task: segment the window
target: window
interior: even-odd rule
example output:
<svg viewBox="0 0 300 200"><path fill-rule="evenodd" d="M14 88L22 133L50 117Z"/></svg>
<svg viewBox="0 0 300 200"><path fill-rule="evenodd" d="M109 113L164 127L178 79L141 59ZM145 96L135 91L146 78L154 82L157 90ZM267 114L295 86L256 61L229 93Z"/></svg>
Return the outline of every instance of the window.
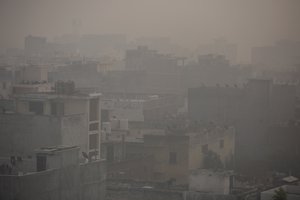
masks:
<svg viewBox="0 0 300 200"><path fill-rule="evenodd" d="M104 122L109 122L109 111L107 110L103 110L105 109L101 110L101 120L102 124Z"/></svg>
<svg viewBox="0 0 300 200"><path fill-rule="evenodd" d="M89 126L89 131L94 131L99 129L98 126L99 128L99 124L97 123L91 123Z"/></svg>
<svg viewBox="0 0 300 200"><path fill-rule="evenodd" d="M202 145L202 153L207 153L208 151L208 144L204 144L206 145Z"/></svg>
<svg viewBox="0 0 300 200"><path fill-rule="evenodd" d="M170 152L169 155L169 164L177 164L177 153L175 152Z"/></svg>
<svg viewBox="0 0 300 200"><path fill-rule="evenodd" d="M36 165L38 173L39 171L43 171L46 170L46 164L47 160L46 156L39 155L38 154L37 159Z"/></svg>
<svg viewBox="0 0 300 200"><path fill-rule="evenodd" d="M106 158L108 162L113 162L114 160L114 146L111 144L107 146L107 153Z"/></svg>
<svg viewBox="0 0 300 200"><path fill-rule="evenodd" d="M88 155L90 159L96 159L98 155L98 151L92 151L91 153L90 151Z"/></svg>
<svg viewBox="0 0 300 200"><path fill-rule="evenodd" d="M99 138L98 140L98 134L93 134L89 135L89 149L97 149L98 148L99 140L98 142Z"/></svg>
<svg viewBox="0 0 300 200"><path fill-rule="evenodd" d="M54 115L59 116L64 115L64 103L56 102L52 102L51 105L51 115Z"/></svg>
<svg viewBox="0 0 300 200"><path fill-rule="evenodd" d="M219 146L222 150L224 147L224 140L220 140Z"/></svg>
<svg viewBox="0 0 300 200"><path fill-rule="evenodd" d="M57 115L57 108L56 103L52 102L51 105L51 115Z"/></svg>
<svg viewBox="0 0 300 200"><path fill-rule="evenodd" d="M44 112L43 106L43 102L33 101L31 102L29 102L29 112L32 112L36 114L42 115Z"/></svg>
<svg viewBox="0 0 300 200"><path fill-rule="evenodd" d="M99 99L92 99L90 100L89 111L89 121L94 121L98 120L98 114L99 104L98 106L99 102Z"/></svg>

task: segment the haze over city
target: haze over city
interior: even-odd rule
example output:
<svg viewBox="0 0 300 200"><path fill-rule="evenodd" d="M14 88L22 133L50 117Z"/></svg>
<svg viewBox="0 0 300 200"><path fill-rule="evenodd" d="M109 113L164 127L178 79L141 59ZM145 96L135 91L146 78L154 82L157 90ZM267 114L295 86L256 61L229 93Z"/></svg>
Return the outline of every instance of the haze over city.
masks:
<svg viewBox="0 0 300 200"><path fill-rule="evenodd" d="M0 0L0 200L300 200L300 0Z"/></svg>
<svg viewBox="0 0 300 200"><path fill-rule="evenodd" d="M55 36L70 33L72 32L72 20L81 20L81 33L86 34L117 33L126 34L130 38L146 36L161 36L170 37L174 42L186 47L194 49L198 45L202 43L206 43L216 38L223 37L239 45L239 60L243 62L249 62L250 56L250 47L271 44L275 41L282 39L300 40L300 26L298 22L300 18L299 10L300 2L296 0L253 0L249 1L231 0L222 1L220 0L189 0L185 1L177 0L128 0L124 1L120 0L89 0L85 1L77 0L53 0L49 1L27 0L1 0L0 15L0 24L1 30L0 47L24 47L23 39L28 34L43 36L47 36L50 40Z"/></svg>

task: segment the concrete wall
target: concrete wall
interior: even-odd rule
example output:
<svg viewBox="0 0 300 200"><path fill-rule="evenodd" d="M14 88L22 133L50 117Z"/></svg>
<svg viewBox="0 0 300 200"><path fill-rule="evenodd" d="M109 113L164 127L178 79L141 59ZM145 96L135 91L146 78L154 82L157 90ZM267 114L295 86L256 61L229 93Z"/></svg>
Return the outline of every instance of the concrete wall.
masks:
<svg viewBox="0 0 300 200"><path fill-rule="evenodd" d="M46 68L35 66L30 66L25 68L24 68L22 72L23 80L28 81L48 81L48 72Z"/></svg>
<svg viewBox="0 0 300 200"><path fill-rule="evenodd" d="M216 127L210 131L207 130L201 133L201 132L195 135L190 135L189 156L189 169L194 170L199 168L203 168L203 161L205 154L202 149L203 145L207 145L207 150L215 152L219 156L222 163L224 167L229 167L230 163L233 159L235 154L235 129L232 127L225 128L221 127ZM223 146L220 145L221 141L223 141Z"/></svg>
<svg viewBox="0 0 300 200"><path fill-rule="evenodd" d="M218 194L228 195L230 192L230 176L224 172L224 173L220 172L216 172L208 170L197 170L190 174L189 179L189 190L209 193Z"/></svg>
<svg viewBox="0 0 300 200"><path fill-rule="evenodd" d="M1 191L0 192L0 199L6 200L11 199L30 199L35 200L42 199L46 199L45 191L49 191L47 195L51 199L59 199L60 189L59 191L60 183L59 185L60 174L59 170L49 170L44 172L38 173L33 174L35 175L15 176L0 176Z"/></svg>
<svg viewBox="0 0 300 200"><path fill-rule="evenodd" d="M100 146L101 142L100 131L101 130L100 101L98 97L97 100L99 100L97 108L90 108L90 103L91 99L87 98L87 96L81 98L73 96L62 96L53 94L47 97L57 97L57 101L55 98L55 102L59 102L63 103L63 110L62 114L63 119L61 127L62 129L62 142L67 144L73 145L75 140L75 144L81 147L86 153L90 153L97 156L97 158L100 158ZM29 114L29 102L37 100L34 96L30 99L27 98L23 100L21 99L16 99L16 109L17 113ZM41 101L43 104L43 111L42 115L52 115L51 110L51 104L53 100L50 100L44 97L40 97ZM89 134L97 134L97 148L93 149L89 148L93 145L90 145ZM90 114L93 109L99 109L96 115L96 119L90 120ZM90 131L89 128L90 123L98 123L98 129ZM75 115L84 115L86 118L80 117L75 117Z"/></svg>
<svg viewBox="0 0 300 200"><path fill-rule="evenodd" d="M0 117L0 154L2 157L19 156L23 158L24 162L27 160L34 160L34 158L28 158L30 157L34 157L35 153L34 150L46 146L68 145L72 146L75 145L80 147L80 156L82 151L88 151L87 142L88 138L87 129L87 123L85 115L74 115L58 117L54 116L24 114L1 114Z"/></svg>
<svg viewBox="0 0 300 200"><path fill-rule="evenodd" d="M203 161L206 153L202 149L205 144L208 151L213 151L219 156L223 166L231 168L230 167L235 151L235 129L231 127L226 128L222 127L215 127L211 130L201 131L184 135L144 135L144 147L145 155L153 155L155 162L153 180L160 181L166 181L172 178L176 178L176 184L187 184L190 171L204 167ZM176 153L176 163L170 163L170 153ZM223 146L220 145L220 141L223 141Z"/></svg>
<svg viewBox="0 0 300 200"><path fill-rule="evenodd" d="M148 181L152 179L153 174L154 162L154 158L151 156L147 156L149 157L145 157L128 160L121 161L119 162L109 163L108 166L107 174L109 179L116 180L129 180L144 181Z"/></svg>
<svg viewBox="0 0 300 200"><path fill-rule="evenodd" d="M293 119L293 118L295 114L296 102L296 97L295 99L296 93L296 87L291 85L273 85L272 89L271 100L271 111L270 115L272 118L272 122L275 123L279 123L283 121L287 121Z"/></svg>
<svg viewBox="0 0 300 200"><path fill-rule="evenodd" d="M239 121L242 104L243 103L244 93L241 88L229 87L201 87L189 89L188 94L188 110L189 118L192 120L205 121L203 122L212 121L218 123L223 123L231 125L236 123Z"/></svg>
<svg viewBox="0 0 300 200"><path fill-rule="evenodd" d="M23 114L0 114L0 131L1 129L0 138L0 151L2 156L6 156L17 155L26 157L30 155L34 155L34 150L41 147L46 146L53 146L61 143L61 126L60 119L56 117L48 116L27 115Z"/></svg>
<svg viewBox="0 0 300 200"><path fill-rule="evenodd" d="M191 192L189 191L184 193L184 200L235 200L238 198L232 195L225 195L215 194L211 194L196 192Z"/></svg>
<svg viewBox="0 0 300 200"><path fill-rule="evenodd" d="M65 99L63 98L57 101L58 102L62 102L64 105L64 115L82 114L88 112L88 100L84 99L79 99L67 98ZM16 111L19 113L29 113L29 103L31 100L25 99L26 100L18 99L16 101ZM39 101L43 102L44 115L51 115L51 101L46 99L42 99ZM33 97L32 100L32 101L36 101L35 100ZM60 97L58 96L57 96L58 98Z"/></svg>
<svg viewBox="0 0 300 200"><path fill-rule="evenodd" d="M48 199L64 199L69 200L74 199L78 199L79 193L79 189L78 185L79 181L78 176L76 177L79 168L75 166L64 169L55 169L22 176L0 176L1 188L5 188L9 190L4 190L0 192L1 197L0 199L6 200L7 199L29 199L33 200Z"/></svg>
<svg viewBox="0 0 300 200"><path fill-rule="evenodd" d="M88 139L87 128L88 130L87 123L87 118L85 114L76 114L78 115L73 115L65 116L61 117L61 143L65 145L71 145L69 146L75 145L80 147L80 156L82 151L87 152L88 152Z"/></svg>
<svg viewBox="0 0 300 200"><path fill-rule="evenodd" d="M263 137L267 130L267 127L273 124L283 122L294 118L295 114L295 94L296 96L295 86L287 85L279 85L273 84L271 80L252 79L242 88L228 87L203 87L190 89L188 96L188 107L189 119L201 122L211 121L235 126L237 131L236 144L236 163L238 168L245 168L247 172L247 167L253 162L264 160L265 153L263 141Z"/></svg>
<svg viewBox="0 0 300 200"><path fill-rule="evenodd" d="M88 102L87 100L77 99L66 99L62 102L64 102L64 114L67 115L78 114L87 113L88 109Z"/></svg>
<svg viewBox="0 0 300 200"><path fill-rule="evenodd" d="M28 93L45 92L51 92L51 84L49 83L43 83L39 84L14 84L12 87L13 94L23 94Z"/></svg>
<svg viewBox="0 0 300 200"><path fill-rule="evenodd" d="M80 199L85 200L90 200L94 199L103 200L106 194L106 165L105 161L98 161L100 160L80 165L80 170L81 190L81 194Z"/></svg>
<svg viewBox="0 0 300 200"><path fill-rule="evenodd" d="M18 113L22 113L24 114L29 113L29 105L28 101L16 101L16 112Z"/></svg>
<svg viewBox="0 0 300 200"><path fill-rule="evenodd" d="M129 189L119 188L108 188L107 193L106 199L109 200L164 200L234 200L238 199L234 196L230 195L219 195L203 193L196 192L182 191L165 190L153 189L133 188Z"/></svg>
<svg viewBox="0 0 300 200"><path fill-rule="evenodd" d="M189 168L189 137L185 136L166 136L144 135L145 147L145 155L153 155L155 159L153 180L160 181L167 181L173 178L176 179L176 184L187 184L188 180ZM174 163L170 162L170 154L172 153L176 154L176 160Z"/></svg>
<svg viewBox="0 0 300 200"><path fill-rule="evenodd" d="M64 168L47 170L45 171L19 176L0 175L0 199L3 200L18 199L23 200L27 199L34 200L47 200L51 199L56 200L100 200L104 199L105 193L105 189L106 169L104 161L95 161L95 162L83 164L79 166L78 164Z"/></svg>
<svg viewBox="0 0 300 200"><path fill-rule="evenodd" d="M160 190L144 189L141 188L137 189L133 189L113 188L108 188L106 198L106 200L155 200L184 200L182 192L164 190Z"/></svg>
<svg viewBox="0 0 300 200"><path fill-rule="evenodd" d="M50 153L49 154L49 149L39 149L37 153L37 156L41 156L46 157L46 170L49 169L60 169L64 167L68 167L76 164L79 163L79 159L78 155L79 147L76 147L76 148L60 150L53 151Z"/></svg>

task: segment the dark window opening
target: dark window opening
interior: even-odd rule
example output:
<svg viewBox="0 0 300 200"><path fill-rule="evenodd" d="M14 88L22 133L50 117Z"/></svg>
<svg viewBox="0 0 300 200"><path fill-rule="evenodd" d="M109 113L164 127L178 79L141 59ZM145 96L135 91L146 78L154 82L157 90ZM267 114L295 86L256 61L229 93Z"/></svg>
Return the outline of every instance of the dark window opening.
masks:
<svg viewBox="0 0 300 200"><path fill-rule="evenodd" d="M106 158L108 162L113 162L114 160L114 146L112 145L108 145L107 148L107 153Z"/></svg>
<svg viewBox="0 0 300 200"><path fill-rule="evenodd" d="M89 152L89 158L92 159L96 159L98 155L98 151L91 151L93 152Z"/></svg>
<svg viewBox="0 0 300 200"><path fill-rule="evenodd" d="M98 147L98 142L99 144L98 138L99 140L98 135L99 134L92 134L90 135L89 136L89 149L97 149Z"/></svg>
<svg viewBox="0 0 300 200"><path fill-rule="evenodd" d="M89 126L89 131L92 131L99 130L99 124L97 123L91 123Z"/></svg>
<svg viewBox="0 0 300 200"><path fill-rule="evenodd" d="M46 156L37 156L37 171L40 172L38 171L42 171L46 170L46 159L47 161Z"/></svg>
<svg viewBox="0 0 300 200"><path fill-rule="evenodd" d="M101 110L101 120L102 124L104 122L109 122L109 111L107 110Z"/></svg>
<svg viewBox="0 0 300 200"><path fill-rule="evenodd" d="M44 113L43 102L39 102L33 101L34 102L29 102L29 112L32 112L36 114L42 115Z"/></svg>
<svg viewBox="0 0 300 200"><path fill-rule="evenodd" d="M51 115L59 116L64 115L64 103L52 102L51 105Z"/></svg>
<svg viewBox="0 0 300 200"><path fill-rule="evenodd" d="M89 111L89 119L90 121L94 121L98 120L98 111L99 107L98 103L99 105L99 100L97 99L92 99L90 100Z"/></svg>

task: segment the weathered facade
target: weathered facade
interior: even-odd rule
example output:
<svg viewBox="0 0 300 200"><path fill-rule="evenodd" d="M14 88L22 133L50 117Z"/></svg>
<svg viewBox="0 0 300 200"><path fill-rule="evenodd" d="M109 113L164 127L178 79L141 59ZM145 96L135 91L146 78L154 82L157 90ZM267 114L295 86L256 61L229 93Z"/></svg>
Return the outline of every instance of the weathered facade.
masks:
<svg viewBox="0 0 300 200"><path fill-rule="evenodd" d="M222 166L215 166L220 167L230 168L230 165L233 161L235 150L235 130L233 127L227 128L216 127L211 130L203 130L197 133L177 134L149 134L144 136L144 149L145 155L153 155L155 163L154 168L153 180L158 181L169 181L176 182L176 184L187 184L189 175L192 170L208 167L205 158L211 152L214 154Z"/></svg>
<svg viewBox="0 0 300 200"><path fill-rule="evenodd" d="M36 160L37 172L26 173L17 175L0 175L0 199L3 200L17 199L24 200L29 199L33 200L50 199L60 200L75 199L81 200L90 199L100 200L104 199L105 193L106 167L105 162L99 160L86 163L80 164L78 158L78 154L79 148L73 147L52 147L50 148L43 148L38 151Z"/></svg>
<svg viewBox="0 0 300 200"><path fill-rule="evenodd" d="M15 109L14 113L3 113L0 115L1 141L1 156L8 159L12 156L22 158L22 160L30 160L35 149L44 146L67 145L75 145L81 147L81 152L85 152L90 158L100 158L100 132L101 126L100 105L100 94L96 93L90 94L79 94L72 90L72 87L66 88L60 86L60 91L49 93L39 93L18 95L15 99Z"/></svg>

